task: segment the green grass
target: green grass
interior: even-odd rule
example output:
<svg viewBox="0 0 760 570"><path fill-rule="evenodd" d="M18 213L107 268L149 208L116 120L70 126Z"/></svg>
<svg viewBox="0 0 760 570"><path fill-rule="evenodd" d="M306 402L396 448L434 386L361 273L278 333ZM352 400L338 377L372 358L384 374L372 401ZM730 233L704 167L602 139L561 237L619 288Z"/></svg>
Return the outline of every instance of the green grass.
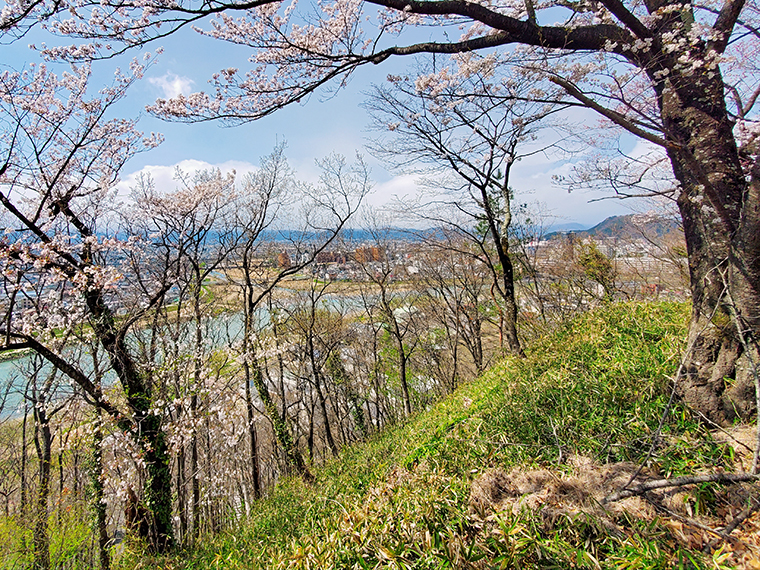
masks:
<svg viewBox="0 0 760 570"><path fill-rule="evenodd" d="M193 549L158 559L127 550L118 562L122 568L230 569L283 568L570 568L722 568L723 553L708 557L682 547L657 520L647 523L631 520L624 537L612 537L592 515L562 515L548 528L537 512L502 512L489 517L472 513L468 501L472 480L489 468L548 467L561 473L560 455L579 454L600 462L641 461L649 453L650 441L669 398L669 375L674 373L683 347L689 308L678 303L618 304L588 314L528 347L526 359L507 358L439 403L361 444L343 450L339 458L316 470L317 482L310 487L295 479L284 480L255 509L255 514L227 532L205 538ZM730 450L719 444L679 406L674 406L665 420L662 445L655 449L649 463L663 476L688 474L701 467L731 466Z"/></svg>
<svg viewBox="0 0 760 570"><path fill-rule="evenodd" d="M81 559L81 554L89 548L90 531L87 513L77 509L65 509L53 508L49 518L50 561L53 568L64 567L73 570L90 568L88 561ZM0 569L32 568L33 564L31 549L32 537L31 524L19 521L17 517L1 518L0 519ZM24 545L30 546L24 549Z"/></svg>

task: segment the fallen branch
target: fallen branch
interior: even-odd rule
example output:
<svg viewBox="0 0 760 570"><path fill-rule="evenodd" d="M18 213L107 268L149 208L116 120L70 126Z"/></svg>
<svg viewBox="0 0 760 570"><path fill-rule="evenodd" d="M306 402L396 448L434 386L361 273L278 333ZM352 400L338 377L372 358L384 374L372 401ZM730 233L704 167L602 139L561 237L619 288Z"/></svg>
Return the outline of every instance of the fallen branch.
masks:
<svg viewBox="0 0 760 570"><path fill-rule="evenodd" d="M725 527L718 533L720 537L712 541L705 547L704 551L709 552L713 550L720 541L720 538L727 539L732 538L728 536L743 522L757 510L760 509L760 499L755 498L749 506L742 511Z"/></svg>
<svg viewBox="0 0 760 570"><path fill-rule="evenodd" d="M619 491L607 496L602 500L602 504L618 501L631 496L638 495L657 489L689 485L710 482L727 482L731 483L749 481L755 481L760 479L760 475L748 473L715 473L704 475L679 477L671 479L664 479L646 482L640 485Z"/></svg>
<svg viewBox="0 0 760 570"><path fill-rule="evenodd" d="M657 511L666 515L671 518L678 520L684 524L707 532L718 537L717 540L739 540L729 536L723 530L714 528L704 524L692 518L686 517L675 512L665 507L657 501L655 501L650 498L645 498Z"/></svg>

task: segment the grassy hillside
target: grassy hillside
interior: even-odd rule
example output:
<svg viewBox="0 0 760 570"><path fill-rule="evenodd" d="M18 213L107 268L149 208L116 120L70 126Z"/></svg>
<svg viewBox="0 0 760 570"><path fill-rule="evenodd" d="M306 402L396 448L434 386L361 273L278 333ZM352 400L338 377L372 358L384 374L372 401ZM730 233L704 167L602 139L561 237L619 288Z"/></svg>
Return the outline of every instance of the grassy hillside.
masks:
<svg viewBox="0 0 760 570"><path fill-rule="evenodd" d="M717 527L746 504L750 487L704 485L652 495L649 501L636 497L602 507L600 499L625 484L641 461L647 460L639 479L669 477L704 471L737 470L742 459L734 444L724 443L695 422L688 412L675 404L666 416L659 445L650 445L670 393L668 376L674 373L683 344L688 310L683 304L619 304L590 314L530 346L525 360L507 359L438 404L363 444L344 450L339 458L315 472L318 480L310 487L297 480L283 481L240 528L205 539L196 549L156 561L128 546L119 563L124 568L419 568L614 568L727 567L751 562L747 544L757 519L745 521L744 543L731 542L706 554L700 552L714 536L690 523Z"/></svg>

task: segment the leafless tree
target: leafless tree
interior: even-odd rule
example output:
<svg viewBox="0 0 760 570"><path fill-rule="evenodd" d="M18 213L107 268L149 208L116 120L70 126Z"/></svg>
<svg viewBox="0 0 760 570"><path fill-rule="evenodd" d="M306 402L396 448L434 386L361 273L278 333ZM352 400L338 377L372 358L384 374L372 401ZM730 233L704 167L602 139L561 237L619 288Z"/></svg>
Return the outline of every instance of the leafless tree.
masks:
<svg viewBox="0 0 760 570"><path fill-rule="evenodd" d="M508 82L506 91L496 92L491 87L492 78L476 74L450 85L433 84L422 89L414 77L392 77L388 86L375 87L365 105L373 119L373 128L385 134L370 145L373 152L401 170L410 170L425 175L423 181L433 196L414 205L404 204L403 208L429 223L456 228L462 237L468 237L479 249L474 255L490 269L494 289L503 307L504 333L508 350L515 354L522 354L517 327L518 306L515 297L514 271L509 249L512 217L510 177L513 166L521 158L545 151L556 143L536 144L537 132L563 106L526 101L527 94L534 86L527 80ZM425 69L419 75L433 74L436 69Z"/></svg>

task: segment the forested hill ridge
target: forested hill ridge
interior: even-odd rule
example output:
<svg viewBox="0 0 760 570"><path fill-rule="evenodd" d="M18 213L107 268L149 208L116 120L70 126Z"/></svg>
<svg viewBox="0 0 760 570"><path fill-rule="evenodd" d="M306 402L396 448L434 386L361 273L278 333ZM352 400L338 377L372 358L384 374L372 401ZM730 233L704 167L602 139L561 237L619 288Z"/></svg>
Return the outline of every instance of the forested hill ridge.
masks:
<svg viewBox="0 0 760 570"><path fill-rule="evenodd" d="M612 304L588 313L526 346L526 358L509 357L403 424L396 424L360 443L344 448L338 457L315 469L313 483L300 478L284 479L252 508L250 516L225 531L206 536L189 549L155 559L129 542L117 563L120 568L224 569L293 568L756 568L760 537L756 480L745 473L751 460L755 426L738 426L710 432L684 405L669 401L672 379L682 354L689 309L685 304L659 302ZM684 476L700 484L682 486Z"/></svg>
<svg viewBox="0 0 760 570"><path fill-rule="evenodd" d="M596 239L607 238L615 238L622 241L628 241L638 239L646 239L658 241L674 238L682 239L683 231L680 222L673 217L661 216L655 213L644 213L609 217L593 227L583 230L573 230L555 231L546 235L547 239L556 239L571 234L579 238L592 238Z"/></svg>

